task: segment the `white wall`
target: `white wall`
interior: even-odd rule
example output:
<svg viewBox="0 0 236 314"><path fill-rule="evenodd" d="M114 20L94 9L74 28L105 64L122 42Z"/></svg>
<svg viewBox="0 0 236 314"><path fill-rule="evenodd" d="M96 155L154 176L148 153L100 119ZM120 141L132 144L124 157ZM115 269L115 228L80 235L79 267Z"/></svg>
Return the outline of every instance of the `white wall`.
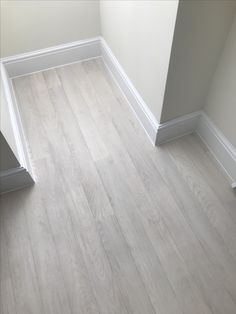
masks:
<svg viewBox="0 0 236 314"><path fill-rule="evenodd" d="M108 44L130 79L158 121L161 113L170 54L178 5L178 1L100 1L101 28L102 35Z"/></svg>
<svg viewBox="0 0 236 314"><path fill-rule="evenodd" d="M92 1L1 1L1 57L7 56L100 35L100 16L101 14L101 32L113 52L146 103L159 122L164 122L182 115L201 109L205 103L208 90L210 85L210 91L207 99L206 112L235 146L235 132L233 128L236 107L233 102L233 95L235 80L235 69L234 65L235 43L232 38L236 35L233 27L212 83L211 82L214 73L236 10L236 1L215 1L207 0L203 1L193 0L180 1L179 6L177 1L100 1L100 14L99 11L99 1ZM6 136L13 151L17 152L9 129ZM1 93L1 110L7 113L4 98ZM1 116L1 127L4 122L6 131L6 119Z"/></svg>
<svg viewBox="0 0 236 314"><path fill-rule="evenodd" d="M211 84L206 102L205 111L215 124L222 132L231 143L236 147L236 14L230 31L222 54L217 68Z"/></svg>
<svg viewBox="0 0 236 314"><path fill-rule="evenodd" d="M236 1L198 1L190 0L188 1L180 1L178 10L177 19L173 43L166 87L163 109L161 117L161 122L165 122L174 118L199 110L203 107L209 86L219 58L223 48L236 8Z"/></svg>
<svg viewBox="0 0 236 314"><path fill-rule="evenodd" d="M23 1L1 1L1 13L0 18L1 34L1 57L32 51L78 40L93 37L100 35L99 6L99 1Z"/></svg>

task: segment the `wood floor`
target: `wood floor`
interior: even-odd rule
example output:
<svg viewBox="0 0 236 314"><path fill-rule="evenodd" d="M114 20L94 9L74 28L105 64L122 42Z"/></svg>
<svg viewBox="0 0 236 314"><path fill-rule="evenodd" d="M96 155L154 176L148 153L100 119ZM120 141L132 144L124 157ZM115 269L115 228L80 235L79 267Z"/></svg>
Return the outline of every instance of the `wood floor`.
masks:
<svg viewBox="0 0 236 314"><path fill-rule="evenodd" d="M102 63L101 58L16 78L14 84L38 182L34 187L2 196L0 215L0 314L80 314L84 313L117 314L236 314L236 195L196 135L187 136L157 148L152 146L130 109L126 101Z"/></svg>

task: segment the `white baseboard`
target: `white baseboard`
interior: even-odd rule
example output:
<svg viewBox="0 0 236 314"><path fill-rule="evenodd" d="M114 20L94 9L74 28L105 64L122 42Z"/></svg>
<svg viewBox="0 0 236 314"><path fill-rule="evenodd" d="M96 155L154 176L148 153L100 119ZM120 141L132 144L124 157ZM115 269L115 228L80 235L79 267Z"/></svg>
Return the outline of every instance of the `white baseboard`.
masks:
<svg viewBox="0 0 236 314"><path fill-rule="evenodd" d="M33 171L31 165L28 148L26 138L24 133L23 126L21 118L14 91L11 79L10 79L6 70L4 64L1 64L1 77L2 79L4 92L5 94L8 107L10 116L10 121L13 131L19 158L19 162L21 166L22 167L26 169L31 175L33 178Z"/></svg>
<svg viewBox="0 0 236 314"><path fill-rule="evenodd" d="M196 132L209 149L212 154L226 174L231 182L233 188L236 187L236 149L227 139L222 133L203 111L199 120Z"/></svg>
<svg viewBox="0 0 236 314"><path fill-rule="evenodd" d="M115 80L123 93L127 99L130 106L141 124L146 132L153 145L157 144L158 145L174 139L181 136L191 133L195 131L200 114L200 112L195 112L167 122L162 124L158 122L130 80L122 67L107 44L104 39L101 39L101 51L104 62L112 74Z"/></svg>
<svg viewBox="0 0 236 314"><path fill-rule="evenodd" d="M49 48L33 52L2 59L2 69L4 80L4 87L6 94L8 103L12 113L12 120L14 125L18 147L20 151L21 161L21 165L32 177L32 169L30 165L28 150L16 101L11 81L11 78L67 64L81 61L102 56L105 64L110 71L121 90L127 99L134 113L146 132L153 145L159 145L190 133L196 131L209 148L231 180L236 185L236 156L235 149L202 111L195 112L160 124L158 122L130 80L120 64L103 38L97 37L89 39Z"/></svg>
<svg viewBox="0 0 236 314"><path fill-rule="evenodd" d="M101 38L101 53L105 64L112 74L121 90L127 99L129 103L137 118L143 127L151 141L154 146L155 144L157 131L159 124L138 92L130 80L122 67L107 44L103 38Z"/></svg>
<svg viewBox="0 0 236 314"><path fill-rule="evenodd" d="M70 63L77 62L83 60L97 57L101 55L100 48L100 37L82 40L66 44L56 46L27 53L16 55L9 57L1 59L1 62L4 64L10 78L27 74Z"/></svg>
<svg viewBox="0 0 236 314"><path fill-rule="evenodd" d="M1 64L1 74L2 86L5 95L10 117L10 123L12 128L16 144L16 147L18 155L18 160L20 164L20 167L13 169L9 169L8 171L4 171L0 173L0 193L6 192L9 187L9 191L18 189L24 186L32 184L34 182L34 178L33 171L31 165L27 143L24 133L23 127L13 88L12 83L5 68L4 64Z"/></svg>
<svg viewBox="0 0 236 314"><path fill-rule="evenodd" d="M31 185L35 183L34 182L31 176L27 170L25 168L21 167L17 167L17 168L7 170L0 173L0 194L2 194L20 189Z"/></svg>
<svg viewBox="0 0 236 314"><path fill-rule="evenodd" d="M160 145L162 144L183 136L194 132L196 129L198 122L199 119L201 115L201 111L197 111L180 117L166 122L159 125L157 133L156 141L156 145Z"/></svg>
<svg viewBox="0 0 236 314"><path fill-rule="evenodd" d="M27 53L2 59L2 63L3 63L8 76L8 84L14 103L15 101L14 93L10 78L27 74L75 62L77 62L101 56L103 57L104 62L112 74L121 90L127 99L131 107L147 134L153 145L157 144L159 145L175 138L192 132L195 128L198 113L194 113L180 118L169 121L160 125L128 77L124 70L103 38L99 37L90 39L84 40Z"/></svg>
<svg viewBox="0 0 236 314"><path fill-rule="evenodd" d="M16 143L18 156L20 167L6 171L0 173L0 193L4 193L18 189L30 185L34 182L34 178L33 171L31 166L30 157L28 146L24 132L20 115L12 83L12 78L55 67L101 56L100 47L100 37L84 40L83 40L36 51L13 56L1 59L1 75L2 81L10 116L10 121L13 131Z"/></svg>

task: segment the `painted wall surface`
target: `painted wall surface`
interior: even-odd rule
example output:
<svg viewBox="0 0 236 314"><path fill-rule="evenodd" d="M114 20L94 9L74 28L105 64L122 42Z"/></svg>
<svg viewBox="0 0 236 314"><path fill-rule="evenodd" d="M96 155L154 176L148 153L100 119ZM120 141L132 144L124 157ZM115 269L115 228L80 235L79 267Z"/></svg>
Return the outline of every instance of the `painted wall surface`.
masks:
<svg viewBox="0 0 236 314"><path fill-rule="evenodd" d="M236 147L236 14L230 31L222 54L211 85L209 91L208 96L206 101L206 105L204 109L207 114L215 124L222 132L231 143Z"/></svg>
<svg viewBox="0 0 236 314"><path fill-rule="evenodd" d="M161 116L161 122L165 122L172 119L201 109L204 105L207 93L221 53L236 10L236 1L196 1L192 0L190 1L180 1L178 11L169 69L164 100L163 109Z"/></svg>
<svg viewBox="0 0 236 314"><path fill-rule="evenodd" d="M166 80L176 17L178 4L178 1L100 1L101 28L102 35L106 41L130 79L156 118L159 120L162 107Z"/></svg>
<svg viewBox="0 0 236 314"><path fill-rule="evenodd" d="M1 13L0 18L1 34L1 57L4 57L17 54L36 50L52 46L97 36L100 35L99 1L34 1L1 1Z"/></svg>

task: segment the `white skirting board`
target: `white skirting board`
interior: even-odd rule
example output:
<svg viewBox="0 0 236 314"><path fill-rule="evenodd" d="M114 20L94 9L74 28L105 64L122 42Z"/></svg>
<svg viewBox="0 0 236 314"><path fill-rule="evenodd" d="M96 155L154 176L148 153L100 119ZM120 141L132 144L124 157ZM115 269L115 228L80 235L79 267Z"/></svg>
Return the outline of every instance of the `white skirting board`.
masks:
<svg viewBox="0 0 236 314"><path fill-rule="evenodd" d="M51 68L58 66L96 57L101 56L100 49L100 37L88 39L74 42L67 44L60 45L27 53L22 54L10 57L4 58L0 61L4 64L10 78L27 74Z"/></svg>
<svg viewBox="0 0 236 314"><path fill-rule="evenodd" d="M21 167L17 167L17 168L7 170L0 173L0 194L2 194L20 189L26 187L30 186L34 184L34 180L33 180L31 175L25 168Z"/></svg>
<svg viewBox="0 0 236 314"><path fill-rule="evenodd" d="M159 124L140 95L136 89L120 64L107 44L104 39L101 39L101 53L105 64L112 74L115 80L123 93L127 99L130 106L146 132L150 139L154 146L155 145L157 132Z"/></svg>
<svg viewBox="0 0 236 314"><path fill-rule="evenodd" d="M203 111L194 112L163 123L159 123L150 111L148 107L130 80L122 67L107 44L103 38L101 38L101 52L104 62L116 81L121 90L126 97L131 107L147 134L153 145L160 145L177 138L192 133L196 131L208 147L225 172L232 183L232 187L236 187L236 156L235 149L213 124Z"/></svg>
<svg viewBox="0 0 236 314"><path fill-rule="evenodd" d="M193 133L196 129L201 113L201 111L197 111L171 120L160 124L157 131L156 144L156 145L160 145L185 135Z"/></svg>
<svg viewBox="0 0 236 314"><path fill-rule="evenodd" d="M236 150L233 146L216 126L209 118L204 111L198 111L169 121L165 123L159 125L157 132L156 144L160 145L177 138L191 133L196 132L208 148L211 153L225 173L231 183L232 188L236 188Z"/></svg>
<svg viewBox="0 0 236 314"><path fill-rule="evenodd" d="M159 145L172 139L194 131L196 126L196 121L198 113L194 113L189 115L160 124L158 122L142 98L107 44L102 37L90 38L92 39L83 40L36 51L6 58L1 60L9 77L12 78L51 68L85 60L93 58L102 57L106 65L112 74L121 90L127 99L131 107L147 134L153 145ZM12 89L10 79L9 81L9 88Z"/></svg>
<svg viewBox="0 0 236 314"><path fill-rule="evenodd" d="M153 145L159 145L174 139L175 138L194 132L201 112L195 112L181 117L176 119L171 120L162 124L158 122L136 89L120 64L103 38L101 40L101 51L104 62L112 74L115 80L123 93L127 99L129 104L141 124L146 132Z"/></svg>
<svg viewBox="0 0 236 314"><path fill-rule="evenodd" d="M7 95L9 105L12 109L17 132L18 141L22 155L22 166L30 175L32 172L27 151L27 147L11 81L11 78L72 63L99 57L103 58L105 64L111 73L123 93L127 99L130 106L146 132L153 145L160 145L171 140L196 131L210 149L230 178L232 182L236 180L236 157L235 150L232 146L218 130L202 111L191 113L163 123L159 123L149 109L109 47L102 37L98 37L74 42L11 57L7 58L1 59L2 66L5 78L4 88Z"/></svg>
<svg viewBox="0 0 236 314"><path fill-rule="evenodd" d="M29 151L20 116L12 83L12 78L55 67L101 56L100 47L100 37L90 39L83 40L36 51L1 59L1 78L3 83L3 87L10 115L10 122L13 129L18 151L20 167L7 170L9 171L0 172L0 194L19 189L34 184L34 176L31 165Z"/></svg>
<svg viewBox="0 0 236 314"><path fill-rule="evenodd" d="M2 86L6 99L10 117L10 123L12 127L17 149L20 167L1 172L0 173L0 194L33 184L34 180L33 171L31 165L27 144L26 138L25 137L20 115L17 104L11 80L9 77L4 65L5 64L1 64L1 74Z"/></svg>
<svg viewBox="0 0 236 314"><path fill-rule="evenodd" d="M203 111L202 113L197 126L196 132L209 149L212 154L226 174L231 182L232 188L236 188L236 149L227 139L222 133Z"/></svg>

